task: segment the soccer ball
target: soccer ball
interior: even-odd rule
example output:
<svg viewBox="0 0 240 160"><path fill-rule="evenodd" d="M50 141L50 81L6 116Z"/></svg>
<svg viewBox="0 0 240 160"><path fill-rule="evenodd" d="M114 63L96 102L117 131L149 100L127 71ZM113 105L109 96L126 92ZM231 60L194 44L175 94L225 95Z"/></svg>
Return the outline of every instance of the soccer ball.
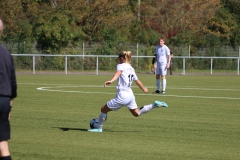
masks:
<svg viewBox="0 0 240 160"><path fill-rule="evenodd" d="M98 122L99 122L98 118L95 118L91 120L90 123L90 127L91 129L95 129L98 128Z"/></svg>

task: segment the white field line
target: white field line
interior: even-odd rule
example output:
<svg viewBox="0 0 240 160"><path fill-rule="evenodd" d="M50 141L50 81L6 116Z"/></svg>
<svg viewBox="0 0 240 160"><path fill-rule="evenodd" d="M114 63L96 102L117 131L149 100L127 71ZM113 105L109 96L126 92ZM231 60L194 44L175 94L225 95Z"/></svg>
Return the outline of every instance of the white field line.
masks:
<svg viewBox="0 0 240 160"><path fill-rule="evenodd" d="M235 91L240 92L240 89L224 89L220 88L223 86L214 86L214 88L197 88L193 86L186 86L182 87L167 87L167 89L180 90L204 90L209 91L207 90L212 91ZM52 86L56 86L54 87L50 87L52 88L56 88L73 87L78 87L95 88L100 88L104 86L102 85L74 85L74 86L70 84L52 84L36 83L19 83L17 84L31 85L35 85ZM156 86L145 86L148 88L156 88ZM115 86L113 85L109 86L106 87L110 88L109 87L115 88ZM138 88L138 86L132 86L132 88Z"/></svg>
<svg viewBox="0 0 240 160"><path fill-rule="evenodd" d="M69 87L72 88L77 88L81 87L86 88L98 88L102 87L103 89L103 86L89 85L79 85L75 86L69 85L62 85L60 86L44 87L40 87L36 89L39 90L43 91L58 92L75 93L92 94L113 94L115 95L117 93L109 92L97 92L75 91L67 91L63 89L64 90L58 89L61 88ZM166 95L152 94L141 94L135 93L135 95L144 96L165 96L170 97L187 98L193 98L210 99L218 99L235 100L240 100L240 96L239 98L233 97L216 97L198 96L186 96L176 95L172 95L164 94ZM227 91L224 89L209 89L199 88L196 90L215 90L217 91L222 90ZM240 91L238 90L234 90L228 89L231 91ZM114 87L112 86L106 86L109 87ZM182 89L187 89L185 88L179 88ZM180 89L178 88L173 88L176 89ZM193 88L191 89L195 89L197 88ZM151 87L154 88L156 87ZM186 88L189 89L191 88ZM148 88L150 88L149 86Z"/></svg>

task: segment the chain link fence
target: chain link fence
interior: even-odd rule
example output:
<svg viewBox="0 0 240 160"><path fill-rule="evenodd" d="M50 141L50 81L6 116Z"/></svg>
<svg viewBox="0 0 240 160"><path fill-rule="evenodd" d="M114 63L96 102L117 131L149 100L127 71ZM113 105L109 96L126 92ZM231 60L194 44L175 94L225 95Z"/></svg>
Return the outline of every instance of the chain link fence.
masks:
<svg viewBox="0 0 240 160"><path fill-rule="evenodd" d="M156 46L149 46L142 44L135 43L137 44L120 43L117 45L111 48L106 48L106 46L98 43L93 44L85 43L81 43L73 47L68 47L61 51L63 53L55 53L53 54L58 54L85 55L115 55L119 52L123 50L130 50L134 56L150 56L154 55L155 49ZM240 57L240 47L236 47L234 48L230 46L219 46L207 47L203 48L190 45L182 46L173 46L169 45L168 47L169 47L175 56L206 56L229 57ZM3 43L4 46L9 49L9 51L13 54L46 54L41 50L37 44L26 44L25 42L16 44L17 43L13 43L9 42L7 43Z"/></svg>
<svg viewBox="0 0 240 160"><path fill-rule="evenodd" d="M91 74L98 74L110 72L114 72L118 63L118 59L116 55L59 55L37 54L13 54L13 56L17 73L27 73L32 74L47 73L76 74L82 74L86 73ZM172 60L172 66L174 74L217 74L219 73L224 74L228 74L239 75L239 66L240 57L212 57L180 56L174 56ZM138 73L152 74L152 60L153 56L132 56L131 64L135 69Z"/></svg>

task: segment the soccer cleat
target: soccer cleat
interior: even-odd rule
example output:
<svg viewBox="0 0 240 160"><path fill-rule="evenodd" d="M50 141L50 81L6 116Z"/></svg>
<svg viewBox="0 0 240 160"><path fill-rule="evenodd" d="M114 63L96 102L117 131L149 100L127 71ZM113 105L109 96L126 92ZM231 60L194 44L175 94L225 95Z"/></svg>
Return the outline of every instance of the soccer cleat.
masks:
<svg viewBox="0 0 240 160"><path fill-rule="evenodd" d="M168 106L165 102L155 101L154 104L154 108L159 107L168 107Z"/></svg>
<svg viewBox="0 0 240 160"><path fill-rule="evenodd" d="M161 94L166 94L166 92L164 91L162 91Z"/></svg>
<svg viewBox="0 0 240 160"><path fill-rule="evenodd" d="M90 129L87 131L92 132L102 132L102 129Z"/></svg>
<svg viewBox="0 0 240 160"><path fill-rule="evenodd" d="M160 93L160 91L158 90L156 90L155 93Z"/></svg>

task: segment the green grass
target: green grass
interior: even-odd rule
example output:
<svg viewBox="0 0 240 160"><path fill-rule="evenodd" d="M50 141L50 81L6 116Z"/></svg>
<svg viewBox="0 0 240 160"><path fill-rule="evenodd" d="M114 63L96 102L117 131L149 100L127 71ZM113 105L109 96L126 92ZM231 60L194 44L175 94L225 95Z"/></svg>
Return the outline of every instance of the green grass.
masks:
<svg viewBox="0 0 240 160"><path fill-rule="evenodd" d="M149 94L145 94L134 84L133 88L139 108L145 104L149 104L156 100L168 102L169 108L159 108L137 118L133 117L126 107L114 112L108 113L108 119L104 125L104 133L91 133L86 131L89 129L89 123L92 118L98 117L102 105L115 96L115 88L116 82L107 88L103 88L103 83L111 78L112 75L99 76L91 75L17 75L18 85L18 98L15 99L13 109L11 113L11 139L9 142L11 154L14 160L117 160L157 160L161 159L165 160L193 160L197 159L206 160L240 160L240 76L167 76L167 95L150 94L155 90L155 79L154 75L139 75L140 80L149 88ZM46 87L52 91L42 90L36 90L40 87Z"/></svg>

